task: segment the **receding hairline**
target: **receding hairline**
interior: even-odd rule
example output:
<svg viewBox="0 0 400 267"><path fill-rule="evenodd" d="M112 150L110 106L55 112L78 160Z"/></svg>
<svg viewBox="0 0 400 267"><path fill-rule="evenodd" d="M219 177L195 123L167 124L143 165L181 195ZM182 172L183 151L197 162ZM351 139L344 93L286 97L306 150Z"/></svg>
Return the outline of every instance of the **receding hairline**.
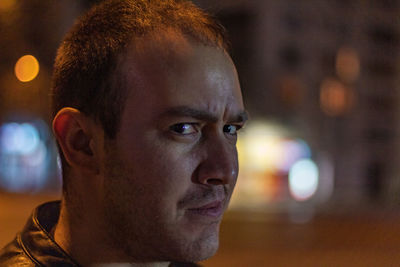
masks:
<svg viewBox="0 0 400 267"><path fill-rule="evenodd" d="M170 71L176 68L176 64L183 62L188 55L194 50L196 46L203 46L217 49L228 56L231 61L229 52L223 44L212 42L202 42L174 28L159 29L140 37L132 37L132 39L126 47L116 55L116 68L114 72L114 79L120 79L125 86L125 91L127 84L127 74L134 75L135 85L138 86L145 81L142 75L144 70L150 70Z"/></svg>
<svg viewBox="0 0 400 267"><path fill-rule="evenodd" d="M204 42L192 37L192 36L184 33L178 29L170 27L165 29L158 29L148 33L144 36L138 37L133 37L122 51L117 55L119 64L123 63L127 54L134 54L138 59L149 58L149 53L153 53L157 60L163 60L176 59L176 56L183 55L193 49L193 46L200 45L208 47L213 47L227 53L229 56L229 49L222 43L211 41Z"/></svg>

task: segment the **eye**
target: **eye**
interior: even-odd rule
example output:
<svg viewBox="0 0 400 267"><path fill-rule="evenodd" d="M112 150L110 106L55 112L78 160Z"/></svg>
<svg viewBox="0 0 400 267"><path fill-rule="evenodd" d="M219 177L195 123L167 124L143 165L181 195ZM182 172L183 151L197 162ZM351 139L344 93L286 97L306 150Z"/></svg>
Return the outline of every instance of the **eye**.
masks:
<svg viewBox="0 0 400 267"><path fill-rule="evenodd" d="M226 125L223 127L223 131L228 134L232 135L236 135L238 130L242 127L241 126L235 125Z"/></svg>
<svg viewBox="0 0 400 267"><path fill-rule="evenodd" d="M198 132L198 130L195 123L178 123L178 124L171 125L169 129L175 133L182 135L189 135Z"/></svg>

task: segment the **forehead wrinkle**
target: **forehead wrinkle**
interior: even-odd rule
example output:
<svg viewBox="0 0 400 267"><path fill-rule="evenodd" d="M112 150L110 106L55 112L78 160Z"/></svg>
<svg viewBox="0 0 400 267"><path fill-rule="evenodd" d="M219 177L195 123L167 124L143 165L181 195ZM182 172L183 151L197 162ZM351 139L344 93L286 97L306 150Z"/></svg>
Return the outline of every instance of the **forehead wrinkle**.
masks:
<svg viewBox="0 0 400 267"><path fill-rule="evenodd" d="M218 116L214 114L213 114L209 111L198 109L193 108L186 106L179 106L177 107L173 107L168 109L161 114L161 117L189 117L204 121L206 121L214 123L218 122ZM227 121L231 122L242 123L246 122L248 119L248 112L244 110L236 114L234 114L228 117Z"/></svg>
<svg viewBox="0 0 400 267"><path fill-rule="evenodd" d="M218 116L214 114L213 114L209 111L198 109L192 108L188 106L179 106L175 107L169 108L161 114L161 117L189 117L204 121L207 121L215 123L218 121Z"/></svg>

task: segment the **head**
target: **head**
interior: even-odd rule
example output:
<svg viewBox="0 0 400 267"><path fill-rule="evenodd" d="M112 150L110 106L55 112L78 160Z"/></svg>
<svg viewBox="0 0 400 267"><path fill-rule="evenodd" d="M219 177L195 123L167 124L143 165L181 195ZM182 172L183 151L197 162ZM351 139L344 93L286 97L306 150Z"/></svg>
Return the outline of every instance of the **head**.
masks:
<svg viewBox="0 0 400 267"><path fill-rule="evenodd" d="M62 155L64 202L69 206L81 211L78 217L102 230L102 240L119 258L123 257L128 261L198 261L209 257L214 254L218 246L218 233L221 217L227 206L236 181L238 169L236 147L236 133L246 120L236 70L227 52L223 28L210 17L189 2L179 0L147 1L143 0L133 1L105 1L80 19L67 35L58 52L55 65L53 85L54 120L53 127Z"/></svg>

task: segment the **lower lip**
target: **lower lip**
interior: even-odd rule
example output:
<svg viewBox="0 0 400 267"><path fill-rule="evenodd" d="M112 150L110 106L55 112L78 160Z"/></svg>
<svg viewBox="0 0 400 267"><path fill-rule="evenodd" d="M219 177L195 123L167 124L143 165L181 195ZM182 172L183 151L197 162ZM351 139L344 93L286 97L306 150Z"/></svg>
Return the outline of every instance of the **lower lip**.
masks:
<svg viewBox="0 0 400 267"><path fill-rule="evenodd" d="M218 205L208 208L189 209L187 211L191 214L205 216L212 217L214 218L222 216L223 212L223 207L222 203L219 203Z"/></svg>

